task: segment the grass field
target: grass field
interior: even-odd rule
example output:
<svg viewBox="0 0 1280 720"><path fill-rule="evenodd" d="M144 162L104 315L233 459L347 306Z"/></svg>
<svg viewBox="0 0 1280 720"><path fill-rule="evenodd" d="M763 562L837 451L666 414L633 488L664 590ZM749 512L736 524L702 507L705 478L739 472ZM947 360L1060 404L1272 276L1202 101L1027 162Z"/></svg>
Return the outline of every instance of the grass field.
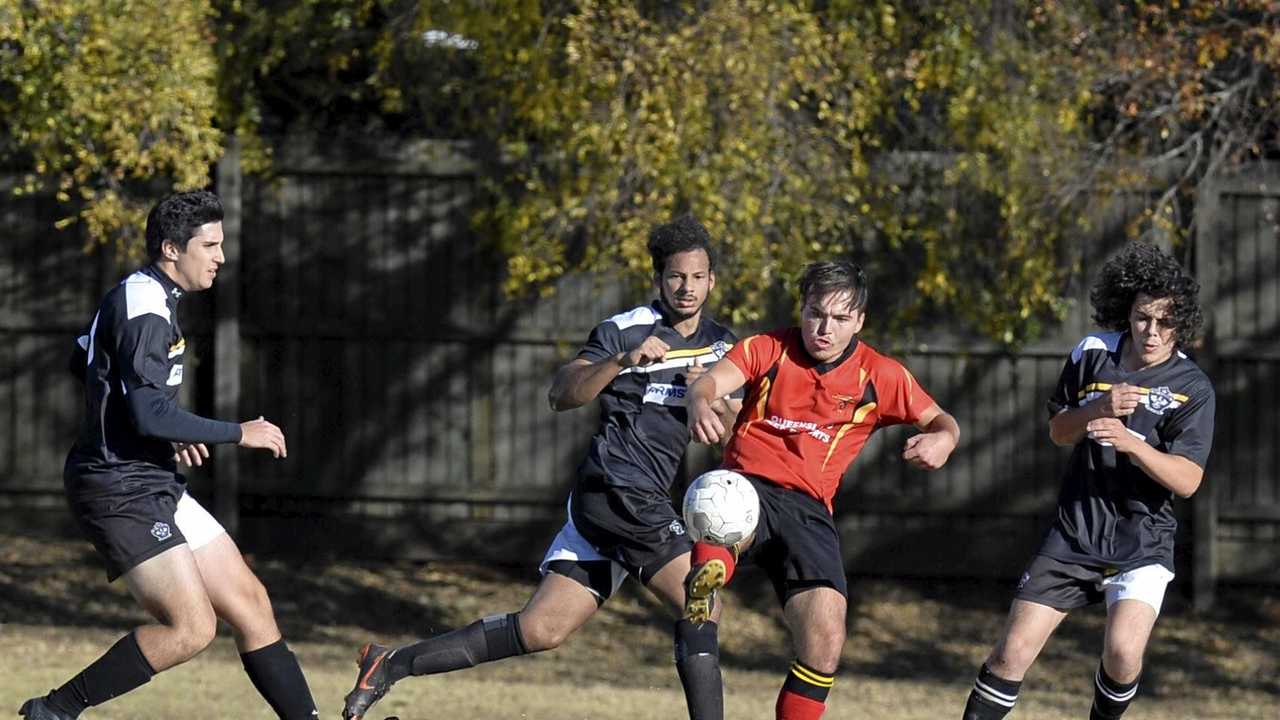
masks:
<svg viewBox="0 0 1280 720"><path fill-rule="evenodd" d="M675 719L686 715L671 660L669 623L646 593L630 586L559 650L442 676L407 679L377 706L376 718L396 715L403 720L495 718L566 720L593 718ZM537 579L529 570L500 571L459 565L308 563L258 560L253 564L271 591L282 626L306 670L323 717L336 718L353 679L355 649L370 637L396 642L434 634L491 613L518 609ZM925 583L853 578L848 644L825 719L880 718L891 720L958 718L974 673L1002 624L1009 589L998 583ZM13 712L23 699L61 683L142 618L120 586L107 586L87 544L49 541L0 534L0 637L11 650L0 659L0 717ZM1216 612L1197 617L1176 594L1170 597L1150 651L1141 693L1126 719L1280 718L1280 592L1232 589ZM768 720L790 655L770 590L748 571L727 594L722 640L728 718ZM270 714L241 671L233 642L224 632L207 652L129 695L86 713L85 718L270 718ZM1068 619L1028 678L1014 718L1053 720L1086 718L1103 619L1100 609L1086 609Z"/></svg>

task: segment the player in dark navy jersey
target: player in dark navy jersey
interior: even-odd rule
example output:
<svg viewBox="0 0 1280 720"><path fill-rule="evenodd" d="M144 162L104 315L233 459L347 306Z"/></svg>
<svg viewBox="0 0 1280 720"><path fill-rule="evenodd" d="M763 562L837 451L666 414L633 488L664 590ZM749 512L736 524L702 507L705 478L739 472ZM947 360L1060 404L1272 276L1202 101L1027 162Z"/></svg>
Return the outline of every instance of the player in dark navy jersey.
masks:
<svg viewBox="0 0 1280 720"><path fill-rule="evenodd" d="M1107 618L1102 657L1095 674L1091 720L1119 719L1136 694L1142 659L1169 581L1174 577L1173 550L1176 523L1171 502L1191 496L1201 483L1214 432L1215 393L1207 376L1181 350L1197 336L1203 315L1197 304L1198 284L1171 258L1149 243L1133 242L1104 266L1091 295L1095 321L1106 331L1085 337L1072 351L1048 404L1051 440L1059 446L1075 446L1064 477L1055 521L1019 583L1004 632L981 670L965 708L964 720L1002 719L1014 706L1023 677L1057 626L1072 608L1106 601Z"/></svg>
<svg viewBox="0 0 1280 720"><path fill-rule="evenodd" d="M554 411L573 410L599 397L602 422L582 463L569 502L569 519L544 555L541 583L521 612L487 617L461 629L392 650L372 643L361 649L357 685L347 697L344 718L359 718L399 680L407 676L442 673L508 657L555 648L588 620L630 574L646 586L678 617L685 601L683 581L688 569L691 544L670 498L671 487L689 441L684 398L687 386L733 347L735 335L703 314L703 306L716 282L709 234L694 218L687 216L652 230L649 243L659 300L614 316L597 325L576 358L557 372L548 396ZM699 628L678 620L676 634L676 658L692 718L715 720L724 715L714 622ZM719 408L726 416L736 415L740 401L722 398ZM691 681L700 690L689 693Z"/></svg>
<svg viewBox="0 0 1280 720"><path fill-rule="evenodd" d="M85 383L85 415L77 441L65 461L64 480L69 506L78 523L104 559L109 581L120 577L139 604L158 620L125 636L102 657L48 696L27 701L18 712L30 720L57 720L77 717L86 709L147 683L152 675L190 659L212 641L218 617L232 625L247 674L281 718L314 718L315 706L297 660L280 636L266 592L219 523L188 494L176 460L199 465L208 457L207 444L232 442L285 456L285 439L279 428L262 418L242 423L215 421L183 411L175 402L183 379L186 344L178 322L177 307L184 294L210 288L223 261L222 205L211 192L178 193L157 203L147 218L146 244L152 262L108 291L73 357L72 366Z"/></svg>

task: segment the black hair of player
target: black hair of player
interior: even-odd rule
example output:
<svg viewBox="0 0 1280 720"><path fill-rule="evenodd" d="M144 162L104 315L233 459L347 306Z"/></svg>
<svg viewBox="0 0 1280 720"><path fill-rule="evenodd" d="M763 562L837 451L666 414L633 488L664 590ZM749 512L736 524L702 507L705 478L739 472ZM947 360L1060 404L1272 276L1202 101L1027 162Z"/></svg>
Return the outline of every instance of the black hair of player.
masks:
<svg viewBox="0 0 1280 720"><path fill-rule="evenodd" d="M660 276L665 270L668 260L675 254L701 249L707 254L710 269L714 272L715 258L711 243L711 236L705 227L691 214L685 214L668 223L657 226L651 230L647 246L651 257L655 274Z"/></svg>
<svg viewBox="0 0 1280 720"><path fill-rule="evenodd" d="M188 243L202 225L213 222L221 222L224 218L223 206L215 193L205 190L174 193L160 200L148 214L145 231L146 247L149 258L154 261L160 258L162 242L168 240L181 250L185 250Z"/></svg>
<svg viewBox="0 0 1280 720"><path fill-rule="evenodd" d="M847 260L814 262L806 267L800 280L800 296L802 305L811 300L818 300L834 293L848 293L850 300L848 309L852 311L865 310L869 300L869 288L867 276L859 265Z"/></svg>
<svg viewBox="0 0 1280 720"><path fill-rule="evenodd" d="M1167 298L1171 299L1169 324L1175 329L1175 345L1184 347L1198 337L1203 321L1203 313L1198 301L1199 283L1188 274L1176 260L1151 243L1143 241L1131 241L1104 265L1089 295L1094 309L1093 319L1102 328L1118 331L1129 330L1129 317L1135 300L1140 293L1157 300Z"/></svg>

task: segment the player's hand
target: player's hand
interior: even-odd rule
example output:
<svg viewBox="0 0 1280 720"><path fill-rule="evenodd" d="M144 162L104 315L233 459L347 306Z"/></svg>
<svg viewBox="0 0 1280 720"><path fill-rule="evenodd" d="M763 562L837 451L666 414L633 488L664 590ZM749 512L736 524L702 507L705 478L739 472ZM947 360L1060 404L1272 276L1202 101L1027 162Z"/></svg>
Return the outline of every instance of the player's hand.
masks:
<svg viewBox="0 0 1280 720"><path fill-rule="evenodd" d="M191 467L197 467L203 465L203 460L209 458L209 452L205 444L201 443L174 443L175 453L174 458L175 462Z"/></svg>
<svg viewBox="0 0 1280 720"><path fill-rule="evenodd" d="M662 360L670 348L668 344L656 336L650 335L643 340L637 347L622 355L618 363L624 368L649 365Z"/></svg>
<svg viewBox="0 0 1280 720"><path fill-rule="evenodd" d="M955 447L955 443L951 435L946 432L933 432L914 435L908 438L904 446L903 459L918 468L926 470L936 470L945 464Z"/></svg>
<svg viewBox="0 0 1280 720"><path fill-rule="evenodd" d="M1122 421L1109 417L1089 421L1086 426L1087 437L1105 446L1113 446L1117 452L1130 453L1138 449L1139 445L1145 445L1146 441L1128 430Z"/></svg>
<svg viewBox="0 0 1280 720"><path fill-rule="evenodd" d="M275 458L287 457L287 450L283 433L279 427L259 416L257 419L241 423L242 437L239 443L240 447L263 449L269 450Z"/></svg>
<svg viewBox="0 0 1280 720"><path fill-rule="evenodd" d="M697 379L706 374L708 368L702 365L700 358L695 357L693 364L687 367L685 373L685 383L686 387L692 386Z"/></svg>
<svg viewBox="0 0 1280 720"><path fill-rule="evenodd" d="M1090 404L1097 404L1104 418L1118 418L1133 414L1141 401L1142 395L1138 387L1124 383L1119 383L1111 386L1111 388L1096 399Z"/></svg>
<svg viewBox="0 0 1280 720"><path fill-rule="evenodd" d="M718 444L725 433L725 428L719 417L710 404L704 400L692 400L688 406L688 418L687 423L693 440L697 442L711 445Z"/></svg>

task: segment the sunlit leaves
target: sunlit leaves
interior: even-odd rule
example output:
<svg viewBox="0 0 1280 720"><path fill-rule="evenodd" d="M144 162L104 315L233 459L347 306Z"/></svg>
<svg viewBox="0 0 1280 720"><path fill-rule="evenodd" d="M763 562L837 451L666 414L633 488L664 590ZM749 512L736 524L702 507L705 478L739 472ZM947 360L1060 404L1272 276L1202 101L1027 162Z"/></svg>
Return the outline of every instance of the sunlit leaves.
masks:
<svg viewBox="0 0 1280 720"><path fill-rule="evenodd" d="M136 250L153 178L168 178L174 188L190 188L207 184L209 165L220 155L220 133L213 127L216 64L207 2L168 3L157 0L43 0L39 2L0 0L0 128L31 161L32 171L19 191L27 193L52 184L69 211L61 226L78 218L86 224L89 236L98 242L113 242L124 251Z"/></svg>

